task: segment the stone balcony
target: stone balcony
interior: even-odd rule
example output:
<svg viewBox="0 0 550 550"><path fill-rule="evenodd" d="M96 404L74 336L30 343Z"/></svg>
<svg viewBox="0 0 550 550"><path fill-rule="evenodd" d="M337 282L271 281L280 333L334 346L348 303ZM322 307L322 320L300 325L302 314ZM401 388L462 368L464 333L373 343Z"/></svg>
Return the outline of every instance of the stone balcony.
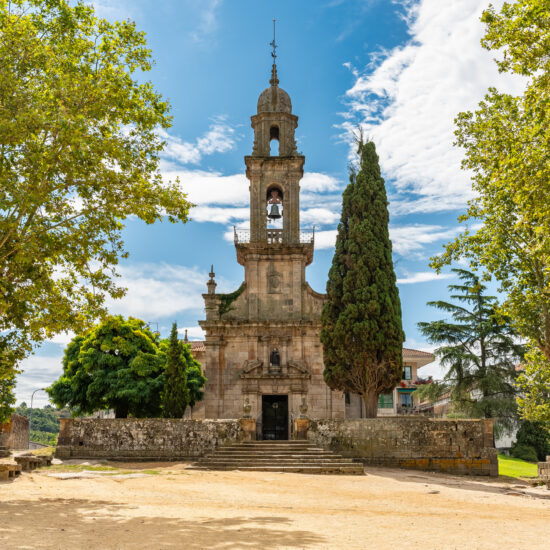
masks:
<svg viewBox="0 0 550 550"><path fill-rule="evenodd" d="M246 258L249 254L270 256L277 255L283 255L290 256L294 254L305 255L306 265L309 265L313 261L314 239L314 232L300 231L297 241L289 242L285 241L284 234L282 229L267 229L266 234L266 240L262 241L252 241L250 230L238 229L234 228L234 242L237 252L237 260L241 265L245 265Z"/></svg>

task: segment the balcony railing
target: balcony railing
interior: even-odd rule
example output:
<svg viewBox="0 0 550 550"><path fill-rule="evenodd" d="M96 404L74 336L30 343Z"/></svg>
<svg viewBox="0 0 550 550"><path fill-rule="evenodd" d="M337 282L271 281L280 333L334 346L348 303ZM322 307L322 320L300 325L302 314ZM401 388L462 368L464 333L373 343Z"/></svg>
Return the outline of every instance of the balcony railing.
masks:
<svg viewBox="0 0 550 550"><path fill-rule="evenodd" d="M268 244L283 244L283 229L267 229L267 240ZM250 243L250 230L238 229L234 228L234 244L245 244ZM310 232L304 231L299 232L299 244L314 244L314 229Z"/></svg>

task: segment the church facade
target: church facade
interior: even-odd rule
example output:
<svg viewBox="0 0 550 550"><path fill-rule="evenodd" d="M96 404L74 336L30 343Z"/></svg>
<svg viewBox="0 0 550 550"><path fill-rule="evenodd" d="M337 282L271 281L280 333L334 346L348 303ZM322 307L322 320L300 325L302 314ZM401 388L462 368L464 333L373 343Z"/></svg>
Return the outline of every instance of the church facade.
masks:
<svg viewBox="0 0 550 550"><path fill-rule="evenodd" d="M289 95L280 87L274 62L269 87L261 93L257 105L257 113L251 117L254 139L252 154L245 157L246 175L250 183L250 231L235 230L234 238L237 260L244 268L245 279L239 289L229 294L216 293L215 274L212 269L204 296L206 319L199 322L207 337L196 358L202 363L208 380L204 400L197 409L193 417L216 418L237 418L243 416L243 407L256 421L258 436L267 439L289 439L292 419L307 411L310 418L339 419L362 416L359 396L346 396L341 392L331 390L323 380L323 354L320 339L320 316L326 295L315 292L306 281L306 267L312 263L314 251L314 233L300 230L300 181L303 175L305 157L297 152L295 134L298 123ZM272 154L271 147L274 141L278 142L278 154ZM424 363L430 362L425 356L417 360Z"/></svg>

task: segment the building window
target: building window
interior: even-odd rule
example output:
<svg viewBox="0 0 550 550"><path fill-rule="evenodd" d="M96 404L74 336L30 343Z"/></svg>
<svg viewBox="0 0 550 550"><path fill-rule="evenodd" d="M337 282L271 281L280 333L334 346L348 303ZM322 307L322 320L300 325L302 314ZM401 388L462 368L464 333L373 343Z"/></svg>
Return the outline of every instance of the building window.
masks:
<svg viewBox="0 0 550 550"><path fill-rule="evenodd" d="M346 405L350 405L351 403L350 395L349 393L345 393L345 403Z"/></svg>
<svg viewBox="0 0 550 550"><path fill-rule="evenodd" d="M413 406L413 399L411 394L409 393L402 393L400 394L401 400L401 406L409 408Z"/></svg>
<svg viewBox="0 0 550 550"><path fill-rule="evenodd" d="M411 380L412 378L412 367L410 366L404 366L403 377L404 380Z"/></svg>
<svg viewBox="0 0 550 550"><path fill-rule="evenodd" d="M378 408L383 409L389 408L393 408L393 394L391 393L382 393L384 394L380 394L379 399Z"/></svg>

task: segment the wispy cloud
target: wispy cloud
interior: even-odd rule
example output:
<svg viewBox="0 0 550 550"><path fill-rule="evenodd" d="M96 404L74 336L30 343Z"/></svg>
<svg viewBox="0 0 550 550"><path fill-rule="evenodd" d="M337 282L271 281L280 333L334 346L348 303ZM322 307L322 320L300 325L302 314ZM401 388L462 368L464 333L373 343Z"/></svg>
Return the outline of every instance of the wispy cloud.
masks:
<svg viewBox="0 0 550 550"><path fill-rule="evenodd" d="M390 226L389 230L393 251L400 255L405 256L413 252L419 252L427 245L441 241L445 241L455 236L461 229L457 227L453 228L446 228L438 225L418 224L398 226ZM319 249L326 249L334 247L338 230L316 231L315 240L315 246Z"/></svg>
<svg viewBox="0 0 550 550"><path fill-rule="evenodd" d="M227 123L227 116L220 115L213 118L208 131L202 136L198 138L193 142L182 141L178 136L173 136L163 129L159 129L159 135L167 143L162 154L163 158L179 164L199 164L204 155L210 155L216 153L225 153L231 150L235 147L237 139L235 133L235 129Z"/></svg>
<svg viewBox="0 0 550 550"><path fill-rule="evenodd" d="M518 91L524 84L520 78L498 73L491 53L481 49L480 41L484 28L479 20L482 10L487 7L487 0L463 0L459 2L442 2L438 0L420 0L420 2L404 2L405 18L409 24L410 39L405 45L376 55L365 71L356 72L356 81L346 94L349 101L348 118L343 126L351 132L360 121L366 134L375 141L384 173L392 179L398 195L393 198L392 209L395 213L441 211L462 208L472 195L468 174L460 169L462 153L452 145L454 140L454 119L459 112L475 108L489 86L496 86L503 90ZM496 8L502 4L502 0L494 2Z"/></svg>
<svg viewBox="0 0 550 550"><path fill-rule="evenodd" d="M435 280L439 280L452 278L455 276L452 274L438 274L434 272L428 271L420 272L409 274L403 277L397 278L397 284L412 284L430 282Z"/></svg>
<svg viewBox="0 0 550 550"><path fill-rule="evenodd" d="M205 43L208 38L218 29L218 13L223 0L201 0L201 10L199 16L199 20L191 36L194 41L198 43Z"/></svg>

